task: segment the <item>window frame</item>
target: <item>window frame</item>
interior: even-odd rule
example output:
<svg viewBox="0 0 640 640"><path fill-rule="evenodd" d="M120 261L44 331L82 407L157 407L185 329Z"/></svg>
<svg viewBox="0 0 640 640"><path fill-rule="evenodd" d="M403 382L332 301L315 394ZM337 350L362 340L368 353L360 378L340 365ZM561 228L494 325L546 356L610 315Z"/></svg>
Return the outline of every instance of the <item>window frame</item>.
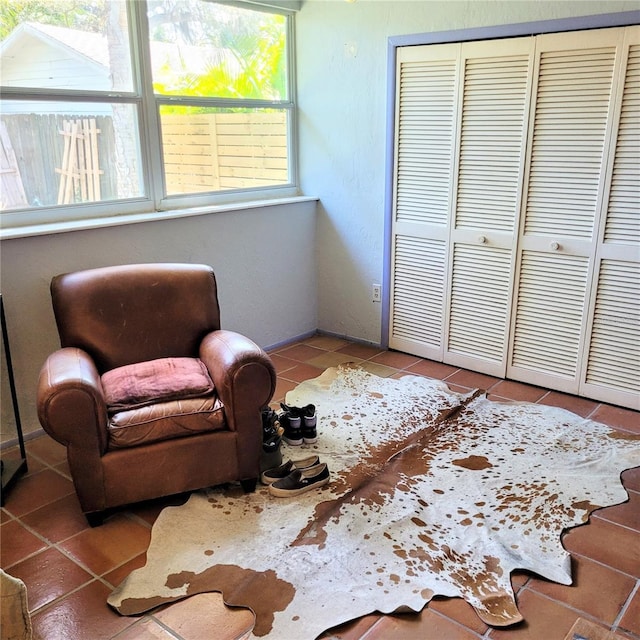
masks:
<svg viewBox="0 0 640 640"><path fill-rule="evenodd" d="M137 119L137 141L139 145L141 168L141 185L145 195L131 198L85 203L18 208L0 211L1 228L8 230L31 226L98 220L104 221L133 215L137 217L146 214L151 221L155 214L175 211L177 215L190 212L200 213L220 206L290 197L299 195L298 181L297 122L294 23L293 16L297 8L245 0L204 0L223 5L233 5L247 10L283 15L286 19L287 100L278 100L162 96L153 91L150 46L146 0L126 0L132 71L133 91L83 91L75 89L53 89L10 87L1 86L2 100L123 104L133 105ZM192 194L166 195L160 114L160 107L167 104L178 104L188 106L270 108L284 109L287 114L287 156L289 181L282 185L228 189L220 191Z"/></svg>

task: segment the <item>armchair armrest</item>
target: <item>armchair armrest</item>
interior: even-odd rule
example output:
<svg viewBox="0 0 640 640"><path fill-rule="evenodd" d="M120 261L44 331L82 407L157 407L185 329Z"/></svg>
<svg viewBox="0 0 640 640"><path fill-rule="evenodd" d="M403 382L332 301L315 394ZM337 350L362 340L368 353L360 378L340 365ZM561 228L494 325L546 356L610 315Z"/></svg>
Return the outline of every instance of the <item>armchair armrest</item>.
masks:
<svg viewBox="0 0 640 640"><path fill-rule="evenodd" d="M276 376L273 364L265 352L249 338L235 332L224 330L217 330L207 335L201 343L199 357L205 363L214 383L217 392L226 409L227 419L230 429L236 430L243 421L243 416L250 416L250 422L269 403L275 390Z"/></svg>
<svg viewBox="0 0 640 640"><path fill-rule="evenodd" d="M107 449L107 409L99 374L91 357L84 350L69 347L56 351L49 356L41 369L38 382L37 397L38 417L45 431L59 442L76 450L92 451L96 456L102 455Z"/></svg>

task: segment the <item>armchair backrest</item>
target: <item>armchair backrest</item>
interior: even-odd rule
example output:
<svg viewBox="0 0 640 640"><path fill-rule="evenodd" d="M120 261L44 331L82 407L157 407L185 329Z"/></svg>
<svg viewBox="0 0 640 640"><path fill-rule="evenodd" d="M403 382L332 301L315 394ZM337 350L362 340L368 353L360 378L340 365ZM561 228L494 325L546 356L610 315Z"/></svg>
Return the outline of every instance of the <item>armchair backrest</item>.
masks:
<svg viewBox="0 0 640 640"><path fill-rule="evenodd" d="M220 317L215 276L211 267L204 265L163 263L126 265L100 268L55 276L51 283L52 303L62 347L78 347L88 352L94 360L101 374L113 368L133 363L164 357L197 356L200 343L206 334L220 328Z"/></svg>

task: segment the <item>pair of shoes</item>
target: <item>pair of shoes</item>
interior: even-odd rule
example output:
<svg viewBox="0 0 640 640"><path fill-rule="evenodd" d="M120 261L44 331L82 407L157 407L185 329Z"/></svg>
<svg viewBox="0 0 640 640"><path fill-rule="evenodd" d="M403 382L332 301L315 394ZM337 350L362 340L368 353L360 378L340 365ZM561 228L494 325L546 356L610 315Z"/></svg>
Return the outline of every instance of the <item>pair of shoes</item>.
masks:
<svg viewBox="0 0 640 640"><path fill-rule="evenodd" d="M283 411L279 416L280 423L284 429L283 439L292 446L298 446L304 443L309 444L317 442L317 419L315 406L311 404L301 407L289 406L281 402L281 407Z"/></svg>
<svg viewBox="0 0 640 640"><path fill-rule="evenodd" d="M321 463L302 469L295 469L288 475L270 484L268 488L270 494L276 497L291 497L299 495L312 489L321 487L327 484L330 479L329 469L326 463Z"/></svg>
<svg viewBox="0 0 640 640"><path fill-rule="evenodd" d="M263 449L264 453L272 453L278 450L280 446L283 430L279 422L278 416L276 412L269 408L268 408L261 411L263 434Z"/></svg>
<svg viewBox="0 0 640 640"><path fill-rule="evenodd" d="M319 456L315 455L299 460L289 460L285 463L277 467L269 469L263 472L261 476L261 482L266 485L271 484L276 481L285 478L294 470L303 470L316 465L320 463Z"/></svg>

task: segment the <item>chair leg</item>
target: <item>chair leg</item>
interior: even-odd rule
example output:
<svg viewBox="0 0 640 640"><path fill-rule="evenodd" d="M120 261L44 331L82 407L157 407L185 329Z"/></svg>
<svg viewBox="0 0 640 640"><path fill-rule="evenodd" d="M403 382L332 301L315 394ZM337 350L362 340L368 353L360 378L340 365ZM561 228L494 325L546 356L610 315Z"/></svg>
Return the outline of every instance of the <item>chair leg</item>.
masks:
<svg viewBox="0 0 640 640"><path fill-rule="evenodd" d="M241 485L245 493L252 493L256 490L257 482L257 478L241 480Z"/></svg>

